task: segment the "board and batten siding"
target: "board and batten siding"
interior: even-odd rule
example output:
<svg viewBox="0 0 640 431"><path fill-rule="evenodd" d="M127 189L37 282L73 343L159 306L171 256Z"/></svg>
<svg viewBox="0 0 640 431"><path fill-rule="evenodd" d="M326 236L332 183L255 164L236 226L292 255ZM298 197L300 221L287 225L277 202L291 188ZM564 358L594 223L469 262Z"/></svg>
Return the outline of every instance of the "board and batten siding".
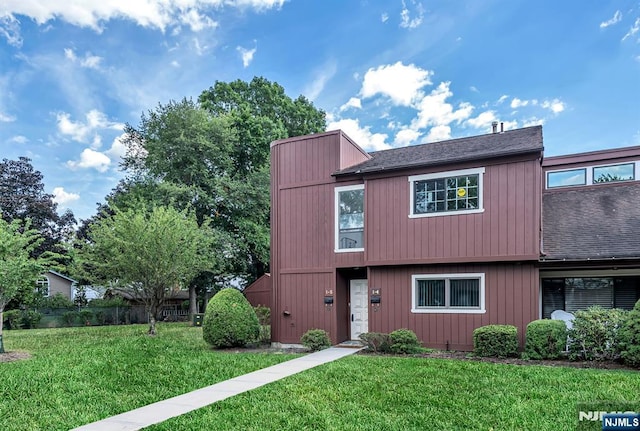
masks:
<svg viewBox="0 0 640 431"><path fill-rule="evenodd" d="M528 323L539 318L539 309L538 294L539 290L538 269L533 263L513 264L498 264L419 265L415 266L369 268L369 289L380 289L382 298L380 306L375 312L372 308L369 313L369 331L388 333L401 328L407 328L414 331L426 347L468 351L473 350L473 330L481 326L492 324L509 324L517 327L522 348L526 327ZM479 314L416 313L412 313L412 275L421 274L452 274L456 273L485 273L485 313Z"/></svg>
<svg viewBox="0 0 640 431"><path fill-rule="evenodd" d="M422 263L436 263L462 261L512 260L536 260L539 255L540 210L541 198L540 181L541 171L539 159L532 159L472 166L484 168L483 203L484 213L460 214L410 218L410 175L439 172L436 170L413 171L404 175L365 180L366 207L365 212L365 264L370 265L396 265ZM459 165L439 170L443 172L460 169Z"/></svg>

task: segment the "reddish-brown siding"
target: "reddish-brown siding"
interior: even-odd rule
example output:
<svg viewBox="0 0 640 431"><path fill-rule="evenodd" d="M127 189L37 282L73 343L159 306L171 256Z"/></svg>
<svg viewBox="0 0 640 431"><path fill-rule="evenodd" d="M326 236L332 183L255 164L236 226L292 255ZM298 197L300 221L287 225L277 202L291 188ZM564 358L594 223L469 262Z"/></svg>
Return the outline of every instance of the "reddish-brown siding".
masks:
<svg viewBox="0 0 640 431"><path fill-rule="evenodd" d="M460 167L414 172L392 177L369 179L365 182L366 204L366 238L365 261L366 265L404 264L408 263L503 260L536 260L539 255L540 207L540 159L532 159L495 164L480 164L470 167L485 167L484 182L484 213L415 218L409 218L410 204L410 190L409 175L459 169Z"/></svg>
<svg viewBox="0 0 640 431"><path fill-rule="evenodd" d="M435 348L448 348L454 350L473 350L472 334L474 329L489 324L509 324L517 326L522 346L527 323L538 318L539 312L538 297L539 285L537 268L532 264L506 264L491 264L425 265L388 268L384 267L370 268L369 275L369 289L381 289L382 301L378 311L369 313L369 331L387 333L404 327L413 330L424 345ZM445 273L485 273L485 290L486 312L482 314L411 313L412 276L416 274L442 274Z"/></svg>
<svg viewBox="0 0 640 431"><path fill-rule="evenodd" d="M271 278L270 274L263 274L263 275L243 290L243 293L253 307L264 306L271 308L271 297L272 293Z"/></svg>

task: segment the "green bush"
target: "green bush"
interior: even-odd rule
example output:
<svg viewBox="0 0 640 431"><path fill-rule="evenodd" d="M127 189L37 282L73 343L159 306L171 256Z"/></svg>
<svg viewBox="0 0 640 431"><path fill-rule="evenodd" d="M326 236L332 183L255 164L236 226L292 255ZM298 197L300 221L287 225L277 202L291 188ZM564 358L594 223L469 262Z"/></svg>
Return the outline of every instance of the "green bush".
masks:
<svg viewBox="0 0 640 431"><path fill-rule="evenodd" d="M561 320L542 319L530 322L527 326L526 331L525 353L528 358L533 359L555 359L561 356L563 350L565 349L567 341L567 331L565 322Z"/></svg>
<svg viewBox="0 0 640 431"><path fill-rule="evenodd" d="M225 288L218 292L208 303L203 322L203 336L205 341L215 348L236 347L257 341L259 335L260 327L256 314L250 304L239 290L232 288Z"/></svg>
<svg viewBox="0 0 640 431"><path fill-rule="evenodd" d="M605 309L599 306L592 306L585 310L576 311L572 329L568 330L569 340L569 357L573 360L614 360L620 357L620 330L625 320L627 311L616 309Z"/></svg>
<svg viewBox="0 0 640 431"><path fill-rule="evenodd" d="M22 325L24 328L31 329L36 327L42 318L42 314L36 311L32 310L25 310L22 314Z"/></svg>
<svg viewBox="0 0 640 431"><path fill-rule="evenodd" d="M74 303L62 294L58 292L55 295L43 298L41 304L41 308L57 309L58 308L74 308Z"/></svg>
<svg viewBox="0 0 640 431"><path fill-rule="evenodd" d="M108 299L103 299L99 298L93 299L88 302L89 307L103 308L120 307L128 307L129 305L123 298L119 297L116 297Z"/></svg>
<svg viewBox="0 0 640 431"><path fill-rule="evenodd" d="M93 317L93 312L85 309L86 310L82 310L78 313L79 323L83 325L89 325L91 324L91 320Z"/></svg>
<svg viewBox="0 0 640 431"><path fill-rule="evenodd" d="M63 313L60 318L61 319L63 324L67 326L72 326L78 319L79 315L77 311L68 311L64 313Z"/></svg>
<svg viewBox="0 0 640 431"><path fill-rule="evenodd" d="M376 353L386 353L390 351L390 339L389 334L383 333L373 332L369 332L360 334L359 338L364 344L368 351Z"/></svg>
<svg viewBox="0 0 640 431"><path fill-rule="evenodd" d="M628 313L624 323L620 331L620 345L621 357L625 364L633 367L640 368L640 299L635 305L633 309Z"/></svg>
<svg viewBox="0 0 640 431"><path fill-rule="evenodd" d="M3 313L3 318L7 323L9 329L20 329L22 326L22 314L21 310L8 310Z"/></svg>
<svg viewBox="0 0 640 431"><path fill-rule="evenodd" d="M319 329L310 329L303 334L301 338L301 344L312 351L318 351L330 347L332 344L328 334L325 330Z"/></svg>
<svg viewBox="0 0 640 431"><path fill-rule="evenodd" d="M408 329L399 329L389 333L389 350L394 353L407 354L412 354L419 353L423 350L420 342L414 332Z"/></svg>
<svg viewBox="0 0 640 431"><path fill-rule="evenodd" d="M479 356L488 357L512 357L517 356L519 344L518 342L517 327L510 325L488 325L475 329L473 332L474 353Z"/></svg>
<svg viewBox="0 0 640 431"><path fill-rule="evenodd" d="M266 344L270 343L271 338L270 333L270 309L269 307L258 305L260 306L254 307L254 310L258 319L260 326L259 342L262 344Z"/></svg>

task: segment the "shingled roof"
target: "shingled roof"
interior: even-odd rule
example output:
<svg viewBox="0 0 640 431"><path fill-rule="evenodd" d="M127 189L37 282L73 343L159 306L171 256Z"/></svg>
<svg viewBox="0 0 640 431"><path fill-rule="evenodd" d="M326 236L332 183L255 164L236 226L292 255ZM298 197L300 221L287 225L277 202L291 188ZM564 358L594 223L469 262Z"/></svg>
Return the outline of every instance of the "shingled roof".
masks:
<svg viewBox="0 0 640 431"><path fill-rule="evenodd" d="M384 171L426 166L447 164L475 160L479 160L512 155L541 152L543 148L542 126L533 126L509 131L424 144L374 152L369 154L373 157L366 161L334 173L335 176L370 173Z"/></svg>
<svg viewBox="0 0 640 431"><path fill-rule="evenodd" d="M569 190L546 192L543 197L543 259L559 259L584 260L630 258L640 257L640 184L635 183L576 188Z"/></svg>

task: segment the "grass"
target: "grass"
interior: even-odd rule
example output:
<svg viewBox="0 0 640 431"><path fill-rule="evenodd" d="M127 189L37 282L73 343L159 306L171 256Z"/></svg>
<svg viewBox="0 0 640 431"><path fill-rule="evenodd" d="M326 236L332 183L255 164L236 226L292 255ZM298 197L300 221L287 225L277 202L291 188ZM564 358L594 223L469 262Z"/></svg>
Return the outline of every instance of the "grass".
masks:
<svg viewBox="0 0 640 431"><path fill-rule="evenodd" d="M3 431L20 430L66 430L193 390L284 361L293 357L284 355L250 354L212 351L202 339L202 329L190 327L184 324L158 324L158 337L146 336L147 325L91 327L4 331L5 348L9 351L24 350L32 353L33 359L0 364L0 427Z"/></svg>
<svg viewBox="0 0 640 431"><path fill-rule="evenodd" d="M358 355L349 357L302 373L148 428L147 431L212 429L219 430L422 430L426 429L531 430L576 429L576 402L603 400L640 402L640 373L632 371L508 365L469 361ZM3 430L67 429L166 398L290 358L282 355L220 353L209 350L202 340L200 329L173 324L159 326L159 337L144 337L145 326L5 331L6 348L31 350L35 357L28 361L0 364L0 416Z"/></svg>

